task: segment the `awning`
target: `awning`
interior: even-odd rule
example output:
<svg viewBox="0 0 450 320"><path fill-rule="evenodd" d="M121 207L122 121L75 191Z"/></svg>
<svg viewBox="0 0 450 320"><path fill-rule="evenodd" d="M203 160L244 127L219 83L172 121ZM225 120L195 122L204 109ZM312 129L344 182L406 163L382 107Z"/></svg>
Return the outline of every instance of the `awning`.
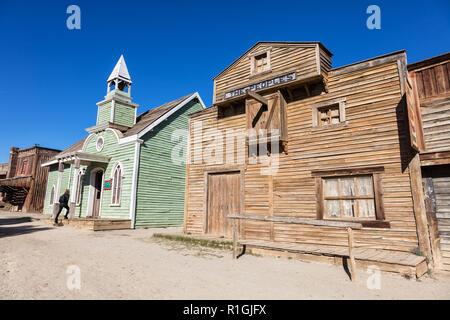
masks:
<svg viewBox="0 0 450 320"><path fill-rule="evenodd" d="M110 162L111 157L95 154L77 151L59 155L51 161L42 164L42 167L49 166L61 162L67 164L74 164L77 159L80 161L80 165L90 165L94 163L97 164L106 164Z"/></svg>
<svg viewBox="0 0 450 320"><path fill-rule="evenodd" d="M30 176L25 176L21 177L17 177L5 179L1 179L0 182L0 186L18 187L22 187L29 188L31 185L32 177Z"/></svg>

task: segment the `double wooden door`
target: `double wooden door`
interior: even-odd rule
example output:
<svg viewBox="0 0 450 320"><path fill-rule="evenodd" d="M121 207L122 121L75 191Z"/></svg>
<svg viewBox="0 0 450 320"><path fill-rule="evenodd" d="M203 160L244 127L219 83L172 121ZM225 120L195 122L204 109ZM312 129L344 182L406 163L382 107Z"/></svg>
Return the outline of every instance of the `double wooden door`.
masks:
<svg viewBox="0 0 450 320"><path fill-rule="evenodd" d="M240 214L241 206L241 193L240 172L231 172L229 173L216 173L208 175L208 180L207 227L207 233L212 235L230 238L232 237L232 220L226 216L230 214Z"/></svg>

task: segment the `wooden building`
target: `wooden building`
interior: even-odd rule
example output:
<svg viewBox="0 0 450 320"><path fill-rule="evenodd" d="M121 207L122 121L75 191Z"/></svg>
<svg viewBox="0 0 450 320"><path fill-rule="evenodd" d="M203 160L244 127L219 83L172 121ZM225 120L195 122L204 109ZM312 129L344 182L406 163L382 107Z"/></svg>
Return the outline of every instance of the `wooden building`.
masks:
<svg viewBox="0 0 450 320"><path fill-rule="evenodd" d="M192 93L141 113L137 113L138 105L132 102L131 91L132 81L122 55L107 80L107 92L104 100L97 103L97 117L95 125L86 129L87 133L85 137L57 155L45 164L50 170L44 212L52 215L58 208L58 198L67 189L71 190L69 224L88 220L94 223L93 230L155 226L182 226L184 214L185 158L180 162L172 162L172 150L177 147L186 148L186 140L173 139L173 134L178 130L187 131L189 114L203 109L204 105L198 93Z"/></svg>
<svg viewBox="0 0 450 320"><path fill-rule="evenodd" d="M420 150L420 156L428 222L430 226L430 233L436 264L444 270L450 271L450 53L441 55L408 65L409 77L416 92L420 103L420 114L422 122L423 144Z"/></svg>
<svg viewBox="0 0 450 320"><path fill-rule="evenodd" d="M422 192L419 155L413 147L406 119L406 97L407 66L405 50L332 69L332 53L319 42L258 42L218 75L214 79L213 106L190 116L190 139L187 172L185 218L185 233L202 234L231 238L233 221L237 221L239 242L258 248L281 249L294 252L336 255L348 246L349 227L362 226L352 231L356 250L356 260L359 265L378 263L384 270L397 271L409 267L412 274L419 275L426 271L425 256L431 259L432 253ZM229 214L239 214L239 219L229 219ZM217 144L226 146L220 151ZM244 149L235 146L244 144Z"/></svg>
<svg viewBox="0 0 450 320"><path fill-rule="evenodd" d="M44 205L45 191L47 186L48 168L42 168L41 165L47 161L61 150L57 150L36 146L29 148L20 150L14 146L10 150L9 162L6 171L6 177L0 180L0 191L3 195L3 201L10 204L15 211L30 212L42 212Z"/></svg>

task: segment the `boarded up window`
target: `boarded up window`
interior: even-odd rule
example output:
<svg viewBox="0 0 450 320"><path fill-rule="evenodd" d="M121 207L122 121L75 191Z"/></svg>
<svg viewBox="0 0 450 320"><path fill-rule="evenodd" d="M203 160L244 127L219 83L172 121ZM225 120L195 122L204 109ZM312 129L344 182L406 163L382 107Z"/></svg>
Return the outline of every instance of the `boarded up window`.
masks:
<svg viewBox="0 0 450 320"><path fill-rule="evenodd" d="M254 62L255 64L254 69L256 73L257 73L269 70L268 63L268 58L267 53L265 53L255 56Z"/></svg>
<svg viewBox="0 0 450 320"><path fill-rule="evenodd" d="M119 164L114 170L113 178L112 197L112 199L111 204L115 205L119 205L120 203L121 190L122 180L122 170Z"/></svg>
<svg viewBox="0 0 450 320"><path fill-rule="evenodd" d="M375 200L373 180L372 176L368 175L362 176L341 177L323 178L325 209L325 218L330 218L351 219L355 218L362 219L375 219Z"/></svg>
<svg viewBox="0 0 450 320"><path fill-rule="evenodd" d="M345 108L345 98L339 98L316 104L312 106L313 121L312 122L313 127L323 127L330 126L342 123L345 123L346 119Z"/></svg>
<svg viewBox="0 0 450 320"><path fill-rule="evenodd" d="M340 118L339 105L332 105L334 106L327 107L323 107L318 109L318 121L319 125L323 126L324 125L336 124L340 122Z"/></svg>

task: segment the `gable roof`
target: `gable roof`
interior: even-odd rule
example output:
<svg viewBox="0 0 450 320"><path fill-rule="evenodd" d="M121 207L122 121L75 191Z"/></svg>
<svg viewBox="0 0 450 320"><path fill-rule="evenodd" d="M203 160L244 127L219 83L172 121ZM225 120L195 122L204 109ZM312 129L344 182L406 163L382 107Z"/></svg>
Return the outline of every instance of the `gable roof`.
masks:
<svg viewBox="0 0 450 320"><path fill-rule="evenodd" d="M172 101L164 104L160 106L146 111L137 116L135 125L123 133L125 137L131 136L137 134L143 130L147 127L153 124L157 120L169 112L177 106L189 98L196 94L192 93Z"/></svg>
<svg viewBox="0 0 450 320"><path fill-rule="evenodd" d="M217 78L227 71L232 67L243 57L259 45L263 44L266 45L271 45L269 44L278 45L309 45L313 46L314 45L318 45L323 49L331 56L333 55L321 42L315 41L308 42L308 41L303 42L289 41L258 41L258 42L246 51L240 56L236 59L233 62L217 75L213 78L213 80Z"/></svg>

